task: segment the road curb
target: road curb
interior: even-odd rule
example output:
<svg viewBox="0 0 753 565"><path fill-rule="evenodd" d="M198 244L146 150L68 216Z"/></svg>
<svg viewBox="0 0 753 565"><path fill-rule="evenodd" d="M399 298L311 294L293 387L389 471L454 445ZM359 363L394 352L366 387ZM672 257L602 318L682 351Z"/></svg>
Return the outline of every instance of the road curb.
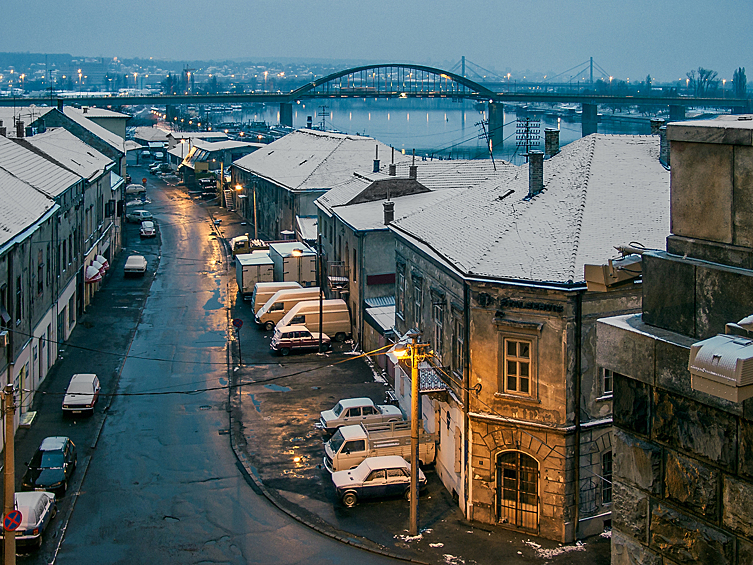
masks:
<svg viewBox="0 0 753 565"><path fill-rule="evenodd" d="M398 554L371 540L365 539L378 547L372 547L365 543L358 540L360 536L339 530L330 524L321 520L330 527L325 528L301 515L282 502L276 492L268 489L259 476L248 455L240 445L235 430L235 424L242 422L234 414L236 409L233 405L233 395L236 390L235 381L235 356L230 339L228 339L226 352L229 389L228 394L229 435L231 447L239 463L254 486L271 504L297 522L318 533L341 543L372 553L409 563L415 563L419 565L432 565L431 563L408 556ZM226 275L229 267L227 255L228 243L216 225L211 211L207 210L214 231L224 255ZM232 317L231 309L227 307L227 336L232 335L231 323Z"/></svg>

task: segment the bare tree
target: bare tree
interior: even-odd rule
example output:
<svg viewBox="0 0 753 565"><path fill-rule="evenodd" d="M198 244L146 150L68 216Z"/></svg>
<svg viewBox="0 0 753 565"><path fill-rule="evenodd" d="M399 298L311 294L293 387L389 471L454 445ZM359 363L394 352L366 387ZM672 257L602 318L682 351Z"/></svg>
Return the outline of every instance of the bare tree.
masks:
<svg viewBox="0 0 753 565"><path fill-rule="evenodd" d="M692 92L698 97L706 96L716 89L718 87L717 72L712 70L699 67L697 71L693 70L685 74L689 81L688 85Z"/></svg>

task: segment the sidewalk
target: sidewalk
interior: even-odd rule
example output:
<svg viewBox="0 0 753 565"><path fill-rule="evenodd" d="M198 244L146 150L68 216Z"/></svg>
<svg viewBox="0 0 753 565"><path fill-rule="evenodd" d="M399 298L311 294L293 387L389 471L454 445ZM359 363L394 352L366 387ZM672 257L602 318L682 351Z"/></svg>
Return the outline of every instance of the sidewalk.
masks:
<svg viewBox="0 0 753 565"><path fill-rule="evenodd" d="M338 345L331 354L290 356L281 369L272 358L261 356L256 361L269 359L269 365L253 364L247 353L248 343L263 340L256 348L263 352L269 337L248 323L241 330L245 365L231 374L232 383L240 385L231 395L231 442L241 463L258 489L278 507L303 523L341 541L409 561L446 564L477 563L483 565L503 562L507 565L537 563L598 565L610 563L610 540L607 533L574 545L565 545L491 525L469 522L431 468L427 468L428 489L419 502L420 536L408 537L409 505L402 499L364 502L349 510L337 502L329 473L322 466L322 436L314 426L321 410L329 409L341 398L367 396L381 403L387 392L387 384L367 361L347 349L350 344ZM216 206L207 206L210 216L219 221L218 232L227 240L250 230L238 215ZM232 316L248 320L252 314L248 305L235 300L233 266L228 264ZM237 341L231 346L237 364ZM254 384L275 377L274 383Z"/></svg>

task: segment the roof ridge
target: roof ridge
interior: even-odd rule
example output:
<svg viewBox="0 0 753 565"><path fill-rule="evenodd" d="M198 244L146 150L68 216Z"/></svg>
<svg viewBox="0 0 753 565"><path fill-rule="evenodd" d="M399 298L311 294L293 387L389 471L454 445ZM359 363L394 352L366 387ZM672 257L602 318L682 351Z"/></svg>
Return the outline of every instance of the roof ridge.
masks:
<svg viewBox="0 0 753 565"><path fill-rule="evenodd" d="M589 148L587 162L583 170L583 175L584 181L580 204L578 208L577 215L575 222L575 230L573 236L573 243L570 261L568 268L570 275L568 282L573 282L575 275L575 267L577 259L581 233L582 229L583 216L585 211L591 171L591 167L593 162L597 136L594 135L589 138Z"/></svg>

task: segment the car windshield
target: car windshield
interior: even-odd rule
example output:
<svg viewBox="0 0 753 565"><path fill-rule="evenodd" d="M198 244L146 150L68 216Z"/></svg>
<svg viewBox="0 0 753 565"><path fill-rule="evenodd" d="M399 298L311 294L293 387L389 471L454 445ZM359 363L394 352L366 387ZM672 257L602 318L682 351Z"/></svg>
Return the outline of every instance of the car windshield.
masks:
<svg viewBox="0 0 753 565"><path fill-rule="evenodd" d="M343 407L341 403L339 401L333 409L333 413L334 413L336 417L339 417L343 410Z"/></svg>
<svg viewBox="0 0 753 565"><path fill-rule="evenodd" d="M43 451L37 451L30 463L29 466L33 468L62 468L64 463L64 457L61 452Z"/></svg>
<svg viewBox="0 0 753 565"><path fill-rule="evenodd" d="M333 453L337 453L342 446L344 442L344 438L339 428L336 433L332 437L329 441L331 449Z"/></svg>

